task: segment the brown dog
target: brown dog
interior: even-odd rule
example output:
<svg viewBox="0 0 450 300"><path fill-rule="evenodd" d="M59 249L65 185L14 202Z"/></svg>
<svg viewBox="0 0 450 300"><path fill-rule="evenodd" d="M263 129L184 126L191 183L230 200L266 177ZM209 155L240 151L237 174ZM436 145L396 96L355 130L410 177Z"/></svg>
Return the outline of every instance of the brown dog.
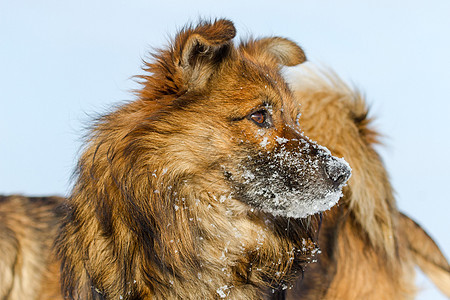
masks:
<svg viewBox="0 0 450 300"><path fill-rule="evenodd" d="M311 239L315 232L315 219L300 221L289 217L301 217L327 208L336 201L339 188L348 176L348 170L344 163L330 156L327 151L313 144L297 131L298 106L278 73L279 65L294 65L305 60L300 48L288 40L273 38L251 41L236 49L230 42L235 30L230 22L221 20L213 24L204 23L196 28L188 28L179 34L171 48L156 55L154 63L148 65L151 75L144 77L144 87L138 100L101 119L95 127L79 165L78 181L67 207L63 230L58 241L59 256L63 263L63 288L66 296L79 299L210 298L228 297L238 299L264 298L267 287L283 290L316 251ZM288 298L313 299L403 299L413 294L411 274L413 264L417 263L445 293L449 294L449 266L438 248L419 226L397 211L383 166L372 147L377 134L368 127L367 112L363 99L333 75L313 73L297 87L296 98L303 106L301 125L306 133L351 162L355 172L342 204L327 212L320 237L322 253L318 264L311 264ZM0 198L0 273L0 298L5 299L55 299L58 263L53 263L50 245L62 212L56 208L61 198L29 198L14 196ZM273 295L283 297L282 291Z"/></svg>
<svg viewBox="0 0 450 300"><path fill-rule="evenodd" d="M317 264L310 265L304 274L304 279L299 281L293 290L288 292L288 299L411 299L415 293L414 280L414 265L418 265L446 295L450 297L450 267L447 261L433 241L419 226L397 210L390 183L382 163L372 144L377 143L377 133L371 129L368 113L363 97L357 92L352 90L332 72L324 72L314 68L302 66L303 74L292 82L297 101L301 104L303 113L300 119L301 127L306 135L329 148L334 155L345 157L351 166L353 175L344 191L344 196L339 205L324 214L324 218L319 237L319 245L322 251Z"/></svg>
<svg viewBox="0 0 450 300"><path fill-rule="evenodd" d="M279 71L282 66L302 63L305 59L302 49L289 40L275 37L249 41L237 47L232 43L236 31L231 21L219 20L182 30L167 49L159 51L147 66L149 75L141 77L143 86L136 101L126 104L100 119L93 127L78 165L73 193L59 211L55 198L37 199L15 196L2 198L0 202L0 225L3 229L0 247L5 253L0 260L1 284L0 295L1 299L54 299L58 293L57 282L60 275L64 299L212 299L216 298L255 299L280 294L297 277L318 251L313 240L317 230L317 218L309 216L332 207L341 196L341 190L351 173L347 164L301 134L295 121L299 109ZM56 224L62 224L56 242L57 262L49 247L56 235Z"/></svg>
<svg viewBox="0 0 450 300"><path fill-rule="evenodd" d="M277 37L252 40L235 47L232 41L236 30L230 21L219 20L213 23L204 22L195 27L187 27L178 34L170 46L154 55L154 61L146 65L149 75L141 77L143 86L136 101L126 104L97 121L92 130L78 165L76 183L66 206L66 214L56 244L61 266L62 296L72 299L211 299L228 297L232 299L256 299L264 297L269 289L282 290L297 276L316 251L313 241L315 218L301 219L332 207L341 196L341 189L351 174L347 164L301 134L291 112L299 110L289 88L279 73L280 66L297 65L305 60L303 50L291 41Z"/></svg>
<svg viewBox="0 0 450 300"><path fill-rule="evenodd" d="M15 196L2 198L0 202L0 225L3 229L0 247L4 252L0 266L2 274L0 294L2 299L53 299L58 292L55 283L61 275L63 297L70 299L210 299L216 298L255 299L277 294L298 276L317 251L313 238L316 234L317 220L309 215L328 209L338 201L342 187L350 175L350 170L345 161L332 156L328 150L312 142L301 134L295 121L298 111L291 92L279 72L280 66L301 64L305 59L302 49L289 40L275 37L249 41L236 48L232 42L236 31L231 21L219 20L213 23L205 22L181 31L170 46L154 55L154 61L147 65L149 75L141 77L143 86L136 101L126 104L100 119L93 127L78 165L74 190L60 213L55 198L37 199ZM55 262L50 245L55 238L56 226L60 222L62 227L55 243L59 262Z"/></svg>

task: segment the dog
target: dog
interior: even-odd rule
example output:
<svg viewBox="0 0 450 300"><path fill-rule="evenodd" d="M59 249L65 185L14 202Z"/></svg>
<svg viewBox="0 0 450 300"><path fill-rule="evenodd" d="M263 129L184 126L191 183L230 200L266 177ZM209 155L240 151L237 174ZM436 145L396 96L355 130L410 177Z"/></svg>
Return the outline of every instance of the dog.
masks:
<svg viewBox="0 0 450 300"><path fill-rule="evenodd" d="M414 266L419 266L445 295L450 296L450 265L434 242L419 225L398 210L385 168L373 145L379 142L378 134L372 127L365 101L360 92L352 89L339 78L333 71L321 69L304 63L295 76L290 76L289 81L297 100L303 108L300 124L305 135L325 146L335 155L345 157L352 168L352 176L344 190L344 195L339 204L324 214L323 222L319 235L319 244L322 253L317 257L318 262L309 266L305 271L304 275L287 294L288 299L412 299L417 291L414 282Z"/></svg>
<svg viewBox="0 0 450 300"><path fill-rule="evenodd" d="M47 267L41 281L23 280L22 289L33 288L50 294L53 284L46 279L61 278L61 297L68 299L258 299L275 297L288 287L314 259L318 250L315 243L321 212L329 209L338 202L351 171L348 164L302 134L296 118L300 110L280 72L281 67L298 65L306 60L303 50L291 40L278 37L251 39L236 46L233 42L236 32L233 22L222 19L213 22L203 21L196 26L188 26L179 32L170 45L154 54L153 60L145 65L146 75L138 77L142 85L135 101L123 105L96 121L87 139L76 169L74 187L68 198L60 207L63 217L56 217L60 226L55 243L56 260ZM22 245L16 247L16 252L22 251Z"/></svg>
<svg viewBox="0 0 450 300"><path fill-rule="evenodd" d="M214 298L261 299L401 299L412 297L414 290L411 276L415 263L449 296L449 267L440 250L423 230L408 217L398 212L384 168L373 147L378 135L371 128L363 98L333 74L311 72L296 84L294 97L279 73L280 66L301 64L305 59L303 50L289 40L278 38L251 40L235 48L231 42L236 30L230 21L220 20L183 29L168 48L157 53L153 62L146 65L150 75L142 76L143 89L138 92L138 100L124 106L100 119L93 129L79 163L75 189L67 201L59 197L33 198L14 196L0 198L0 250L4 254L0 262L0 299L54 299L61 297L76 299ZM317 264L309 264L319 251L314 242L319 224L316 212L328 209L335 203L350 172L346 163L330 155L327 150L311 142L307 136L330 148L335 155L345 157L354 168L353 175L344 191L343 202L326 213L319 238L322 253ZM57 261L51 247L59 224L63 224L57 240ZM62 276L63 294L58 296L60 271ZM286 288L303 273L292 290ZM299 120L299 102L303 109Z"/></svg>

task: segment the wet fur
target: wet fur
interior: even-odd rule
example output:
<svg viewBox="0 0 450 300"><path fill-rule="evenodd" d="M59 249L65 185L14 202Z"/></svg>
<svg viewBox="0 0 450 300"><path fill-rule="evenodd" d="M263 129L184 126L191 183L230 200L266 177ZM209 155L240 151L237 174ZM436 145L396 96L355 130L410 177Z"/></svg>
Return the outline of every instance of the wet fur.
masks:
<svg viewBox="0 0 450 300"><path fill-rule="evenodd" d="M306 271L303 278L288 294L288 299L412 299L417 291L414 282L414 267L417 263L445 294L449 296L450 268L447 261L433 241L420 227L397 209L391 186L381 160L373 147L378 141L378 133L373 130L364 98L359 92L351 89L332 71L305 65L298 74L290 79L296 97L303 109L300 124L306 135L328 148L335 155L344 157L352 167L352 174L339 205L324 214L324 219L319 236L319 244L322 251L317 264L312 265Z"/></svg>

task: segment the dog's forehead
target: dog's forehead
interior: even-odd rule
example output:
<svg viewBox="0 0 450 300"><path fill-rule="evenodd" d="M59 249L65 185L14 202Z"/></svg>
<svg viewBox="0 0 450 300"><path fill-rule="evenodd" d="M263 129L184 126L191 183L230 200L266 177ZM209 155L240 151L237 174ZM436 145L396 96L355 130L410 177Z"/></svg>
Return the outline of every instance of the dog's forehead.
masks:
<svg viewBox="0 0 450 300"><path fill-rule="evenodd" d="M284 101L284 99L291 97L291 92L286 82L279 72L278 66L276 66L253 60L243 58L233 62L233 67L226 70L229 80L224 84L228 84L227 89L233 90L237 93L236 97L242 96L242 100L262 98L270 98L269 100L276 102Z"/></svg>
<svg viewBox="0 0 450 300"><path fill-rule="evenodd" d="M263 60L258 59L258 57L241 56L239 60L236 63L241 76L248 78L255 81L263 82L269 84L273 87L275 87L279 84L284 87L287 87L285 82L279 73L278 65L266 62Z"/></svg>

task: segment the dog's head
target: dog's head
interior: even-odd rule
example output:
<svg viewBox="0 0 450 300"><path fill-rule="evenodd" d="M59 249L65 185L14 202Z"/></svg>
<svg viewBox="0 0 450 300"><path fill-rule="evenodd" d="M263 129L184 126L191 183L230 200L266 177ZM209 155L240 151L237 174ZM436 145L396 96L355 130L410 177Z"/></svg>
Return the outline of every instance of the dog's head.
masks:
<svg viewBox="0 0 450 300"><path fill-rule="evenodd" d="M301 218L328 209L336 203L341 195L341 190L350 175L350 168L344 160L332 156L327 149L311 141L300 132L296 116L292 117L292 111L299 111L288 86L279 73L281 66L292 66L305 62L305 55L301 48L290 40L275 37L251 40L236 47L232 41L235 35L235 28L229 20L219 20L213 23L204 22L194 28L186 28L179 33L170 49L160 51L155 57L155 62L147 64L152 76L143 76L144 86L139 95L146 115L146 130L155 133L157 138L170 137L163 142L165 149L159 154L171 165L166 168L177 173L185 182L196 181L196 187L222 182L227 187L216 192L227 193L232 198L247 204L249 208L256 208L277 216Z"/></svg>

